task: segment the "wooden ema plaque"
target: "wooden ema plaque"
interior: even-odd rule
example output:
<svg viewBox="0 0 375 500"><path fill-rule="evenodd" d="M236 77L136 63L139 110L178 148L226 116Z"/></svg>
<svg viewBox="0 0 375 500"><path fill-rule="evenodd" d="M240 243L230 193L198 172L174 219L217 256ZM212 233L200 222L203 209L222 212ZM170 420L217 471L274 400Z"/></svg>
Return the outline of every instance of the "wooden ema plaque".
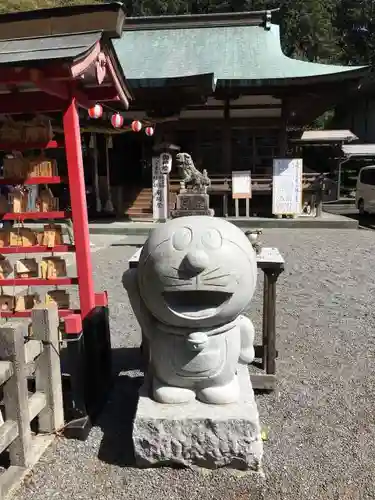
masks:
<svg viewBox="0 0 375 500"><path fill-rule="evenodd" d="M27 177L48 177L57 176L58 174L57 164L55 160L48 159L43 157L41 157L30 161L28 166Z"/></svg>
<svg viewBox="0 0 375 500"><path fill-rule="evenodd" d="M21 156L8 156L4 158L3 172L4 178L21 180L29 178L40 177L52 177L58 175L57 160L45 158L43 155L32 159L28 159Z"/></svg>
<svg viewBox="0 0 375 500"><path fill-rule="evenodd" d="M0 213L3 214L7 213L9 210L9 202L8 198L3 195L0 195Z"/></svg>
<svg viewBox="0 0 375 500"><path fill-rule="evenodd" d="M24 213L27 211L28 201L28 193L20 189L16 189L11 193L9 195L9 210L14 213Z"/></svg>
<svg viewBox="0 0 375 500"><path fill-rule="evenodd" d="M0 297L0 317L1 315L1 311L13 311L15 300L14 302L14 297L9 295L1 294Z"/></svg>
<svg viewBox="0 0 375 500"><path fill-rule="evenodd" d="M50 189L44 189L40 194L37 199L36 202L36 207L37 211L42 212L48 212L58 210L58 198L55 198L52 193Z"/></svg>
<svg viewBox="0 0 375 500"><path fill-rule="evenodd" d="M64 290L50 290L46 295L46 301L45 299L46 304L52 303L56 303L58 307L58 309L69 309L70 307L70 298L68 293Z"/></svg>
<svg viewBox="0 0 375 500"><path fill-rule="evenodd" d="M52 257L47 257L43 258L40 264L41 276L42 279L52 279L62 277L66 277L67 273L66 263L64 259L60 257L54 257L50 256Z"/></svg>
<svg viewBox="0 0 375 500"><path fill-rule="evenodd" d="M4 178L15 179L22 179L26 177L26 172L27 164L22 156L9 156L9 155L4 158L3 163L3 174Z"/></svg>
<svg viewBox="0 0 375 500"><path fill-rule="evenodd" d="M39 244L52 248L55 246L62 245L63 243L62 229L61 225L50 224L44 226L43 233L41 233L41 238Z"/></svg>
<svg viewBox="0 0 375 500"><path fill-rule="evenodd" d="M35 246L37 243L37 237L35 232L28 228L19 228L19 229L8 231L8 241L9 246L28 247ZM6 244L2 246L7 246ZM1 242L0 245L1 247Z"/></svg>
<svg viewBox="0 0 375 500"><path fill-rule="evenodd" d="M24 258L26 259L21 259L16 262L15 266L15 270L14 270L16 278L34 278L39 276L39 267L36 259L32 258Z"/></svg>
<svg viewBox="0 0 375 500"><path fill-rule="evenodd" d="M13 272L13 268L11 264L8 259L7 260L4 256L0 255L0 279L5 279Z"/></svg>
<svg viewBox="0 0 375 500"><path fill-rule="evenodd" d="M27 311L33 309L39 302L40 304L40 299L39 295L35 293L36 294L30 294L17 296L15 299L15 306L14 308L16 312L20 312Z"/></svg>
<svg viewBox="0 0 375 500"><path fill-rule="evenodd" d="M48 118L36 117L34 119L27 121L13 121L11 118L4 122L0 129L0 142L5 143L9 143L9 147L14 143L18 144L23 143L46 143L53 139L53 132L51 122Z"/></svg>

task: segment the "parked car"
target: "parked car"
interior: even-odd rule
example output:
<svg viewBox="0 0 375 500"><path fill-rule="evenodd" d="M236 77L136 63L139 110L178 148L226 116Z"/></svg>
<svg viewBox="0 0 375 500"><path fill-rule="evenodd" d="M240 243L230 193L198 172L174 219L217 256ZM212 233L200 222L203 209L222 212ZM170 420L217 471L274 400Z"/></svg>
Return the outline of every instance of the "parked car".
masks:
<svg viewBox="0 0 375 500"><path fill-rule="evenodd" d="M359 172L357 180L356 193L356 205L361 215L367 214L371 214L375 213L375 165L371 165L362 168Z"/></svg>

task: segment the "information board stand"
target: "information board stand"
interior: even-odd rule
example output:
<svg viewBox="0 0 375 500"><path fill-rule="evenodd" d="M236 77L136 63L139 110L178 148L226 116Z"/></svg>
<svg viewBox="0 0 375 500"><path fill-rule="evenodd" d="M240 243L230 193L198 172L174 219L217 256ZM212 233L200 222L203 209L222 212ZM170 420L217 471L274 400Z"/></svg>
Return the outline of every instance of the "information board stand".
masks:
<svg viewBox="0 0 375 500"><path fill-rule="evenodd" d="M251 190L251 171L232 171L232 197L235 201L235 216L236 218L240 217L239 210L239 199L245 199L245 217L250 218L250 201L252 193Z"/></svg>
<svg viewBox="0 0 375 500"><path fill-rule="evenodd" d="M273 175L272 198L272 211L274 215L285 216L293 216L300 215L302 211L302 179L303 163L302 159L280 158L273 159Z"/></svg>

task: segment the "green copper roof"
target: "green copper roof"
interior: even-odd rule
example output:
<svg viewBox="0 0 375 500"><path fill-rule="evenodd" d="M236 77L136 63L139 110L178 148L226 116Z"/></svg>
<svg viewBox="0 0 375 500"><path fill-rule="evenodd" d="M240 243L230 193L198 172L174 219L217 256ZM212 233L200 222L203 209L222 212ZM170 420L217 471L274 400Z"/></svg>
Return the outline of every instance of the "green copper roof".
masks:
<svg viewBox="0 0 375 500"><path fill-rule="evenodd" d="M293 80L311 78L319 80L324 76L324 80L339 77L349 78L364 71L366 67L349 67L305 62L289 58L284 55L281 48L279 26L275 24L264 25L240 24L218 26L202 23L195 28L193 24L188 27L175 25L170 27L166 24L168 18L165 17L153 27L152 23L146 26L141 23L137 26L136 20L125 27L122 38L114 41L114 47L127 79L130 80L130 84L144 86L161 84L164 79L213 73L218 86L254 86L265 83L274 84L287 83ZM186 20L190 16L183 16Z"/></svg>

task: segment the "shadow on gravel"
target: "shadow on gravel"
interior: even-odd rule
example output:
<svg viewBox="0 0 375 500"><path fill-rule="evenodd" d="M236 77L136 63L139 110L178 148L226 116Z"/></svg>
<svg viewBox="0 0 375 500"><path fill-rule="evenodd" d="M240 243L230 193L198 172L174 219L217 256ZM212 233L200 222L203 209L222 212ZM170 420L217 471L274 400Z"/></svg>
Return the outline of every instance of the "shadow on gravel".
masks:
<svg viewBox="0 0 375 500"><path fill-rule="evenodd" d="M348 207L350 208L339 209L335 209L334 205L329 207L325 207L324 211L331 214L344 216L351 219L358 221L360 228L375 230L375 215L360 215L357 209Z"/></svg>
<svg viewBox="0 0 375 500"><path fill-rule="evenodd" d="M373 215L362 215L356 214L354 215L349 215L349 217L353 219L358 220L360 227L374 230L375 228L375 216Z"/></svg>
<svg viewBox="0 0 375 500"><path fill-rule="evenodd" d="M141 352L139 348L122 348L113 350L113 366L115 373L114 387L104 410L97 423L102 430L103 436L98 455L98 458L106 463L123 467L134 465L134 456L132 440L132 431L133 421L138 401L138 390L143 381Z"/></svg>

